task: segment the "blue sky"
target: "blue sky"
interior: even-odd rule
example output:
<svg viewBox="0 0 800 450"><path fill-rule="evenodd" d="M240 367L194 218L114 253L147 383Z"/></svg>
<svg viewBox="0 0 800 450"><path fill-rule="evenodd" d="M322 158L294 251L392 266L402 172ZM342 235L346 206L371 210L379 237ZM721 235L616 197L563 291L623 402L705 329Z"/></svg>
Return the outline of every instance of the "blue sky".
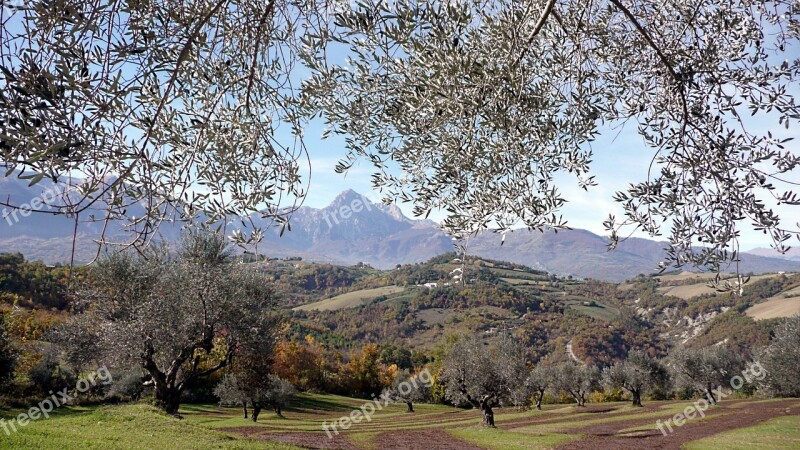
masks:
<svg viewBox="0 0 800 450"><path fill-rule="evenodd" d="M613 192L625 189L628 183L642 181L646 178L646 171L652 157L652 151L644 146L642 139L637 135L635 123L631 122L623 130L605 129L598 140L592 144L594 159L591 168L598 185L586 192L578 188L574 178L560 177L565 181L559 184L559 188L568 202L561 211L569 225L575 228L587 229L598 234L605 234L601 223L611 213L622 218L621 209L612 200ZM351 189L363 194L373 192L370 183L373 167L364 161L355 166L346 174L337 174L334 170L335 165L346 153L343 136L334 136L324 141L320 139L323 129L322 121L316 120L305 131L305 141L311 160L312 171L308 194L305 205L317 208L327 206L342 190ZM788 149L796 154L800 152L800 130L796 128L787 131L777 127L777 122L762 120L750 120L748 125L761 132L769 130L781 137L795 137L796 139ZM759 247L768 247L772 241L761 233L750 230L749 224L742 223L740 245L743 250ZM784 226L794 228L800 220L800 207L778 207L775 202L765 197L766 204L774 207L784 220ZM407 216L412 217L410 204L400 204L399 206ZM800 183L800 174L797 170L785 178ZM436 220L444 216L434 211L429 218ZM800 95L799 86L794 93Z"/></svg>
<svg viewBox="0 0 800 450"><path fill-rule="evenodd" d="M613 192L626 189L628 183L642 181L646 178L648 166L653 154L644 144L637 132L635 122L630 122L622 130L607 128L592 145L594 156L591 168L598 184L587 192L579 188L573 178L563 177L564 182L558 185L568 202L562 212L570 227L586 229L601 235L605 235L602 223L610 213L622 218L622 210L612 199ZM319 139L323 129L321 123L313 123L306 133L305 140L311 157L312 175L309 193L305 205L317 208L327 206L342 190L351 189L363 194L369 194L372 190L370 183L373 166L363 161L345 174L336 174L334 168L339 159L346 155L343 137L335 136L323 141ZM742 223L740 245L742 250L770 246L771 240L764 234L751 230L748 223ZM783 137L792 136L796 138L787 149L797 153L800 142L800 129L782 130L763 120L753 120L749 125L756 129L769 129ZM788 227L800 221L800 207L779 207L775 202L765 198L765 202L777 210ZM407 216L412 217L410 204L398 204ZM795 172L789 179L800 183L800 173ZM433 212L430 218L434 220L441 218L444 214ZM667 235L670 230L663 230L661 235ZM649 237L645 234L635 234L640 237Z"/></svg>
<svg viewBox="0 0 800 450"><path fill-rule="evenodd" d="M645 146L642 138L638 135L636 122L632 120L621 129L608 127L603 130L598 140L592 143L593 157L591 171L598 185L591 188L587 192L579 188L573 176L558 176L557 181L564 180L557 185L567 202L561 211L569 226L588 230L601 235L606 235L602 222L612 213L619 219L623 218L622 208L613 201L613 194L617 191L625 190L629 184L646 180L648 167L653 157L653 151ZM342 190L351 189L363 194L369 194L373 191L370 183L374 168L368 162L363 161L349 170L348 174L336 174L334 168L339 160L347 154L342 136L333 136L325 141L318 139L324 128L319 121L312 124L306 131L304 138L311 158L312 176L305 205L317 208L326 207ZM778 138L794 137L786 149L800 155L800 127L795 123L789 131L777 124L777 116L743 119L750 132L763 133L770 131ZM752 230L748 222L741 222L739 243L741 251L761 247L770 247L772 240L765 234ZM785 228L795 229L800 228L800 206L779 206L769 194L762 192L762 200L780 214ZM327 56L335 60L342 57L342 49L333 45ZM782 176L788 180L800 183L800 171L795 169L794 173ZM409 217L413 217L411 204L398 204L402 211ZM434 212L428 218L439 221L445 214ZM800 97L800 85L789 89L796 97ZM794 54L786 53L786 58L800 58L800 53ZM796 186L778 186L787 189L797 191ZM645 233L638 233L633 236L649 238ZM661 236L668 236L670 229L664 229ZM773 62L777 65L781 61L777 59ZM793 247L800 247L796 241ZM792 253L800 251L793 248Z"/></svg>

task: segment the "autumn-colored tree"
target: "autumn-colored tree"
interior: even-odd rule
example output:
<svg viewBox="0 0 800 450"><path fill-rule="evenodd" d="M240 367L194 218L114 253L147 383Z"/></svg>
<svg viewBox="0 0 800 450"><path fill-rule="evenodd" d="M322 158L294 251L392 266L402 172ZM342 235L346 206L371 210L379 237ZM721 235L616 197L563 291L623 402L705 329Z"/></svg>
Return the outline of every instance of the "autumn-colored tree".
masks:
<svg viewBox="0 0 800 450"><path fill-rule="evenodd" d="M287 341L281 341L276 345L272 370L278 376L288 381L298 389L303 391L314 390L323 390L325 386L325 376L323 351L316 343L312 337L307 336L305 342Z"/></svg>
<svg viewBox="0 0 800 450"><path fill-rule="evenodd" d="M350 356L350 359L345 369L349 387L352 394L367 397L371 395L379 395L385 386L382 374L382 368L380 362L380 348L375 344L367 344L359 350L353 351Z"/></svg>

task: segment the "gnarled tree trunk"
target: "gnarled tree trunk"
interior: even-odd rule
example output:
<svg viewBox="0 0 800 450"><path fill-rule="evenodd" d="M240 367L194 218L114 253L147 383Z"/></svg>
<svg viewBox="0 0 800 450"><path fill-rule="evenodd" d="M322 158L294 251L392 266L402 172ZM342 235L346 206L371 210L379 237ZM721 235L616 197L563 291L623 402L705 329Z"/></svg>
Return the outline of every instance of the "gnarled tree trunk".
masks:
<svg viewBox="0 0 800 450"><path fill-rule="evenodd" d="M251 417L252 422L256 422L261 410L261 407L257 405L253 405Z"/></svg>
<svg viewBox="0 0 800 450"><path fill-rule="evenodd" d="M406 402L407 408L407 412L412 413L414 413L413 405L412 402L408 401Z"/></svg>
<svg viewBox="0 0 800 450"><path fill-rule="evenodd" d="M574 393L573 392L573 396L576 401L577 405L577 406L581 407L585 406L585 395L586 394L579 391Z"/></svg>
<svg viewBox="0 0 800 450"><path fill-rule="evenodd" d="M490 398L484 397L479 404L483 417L483 425L493 427L495 428L494 415L490 401Z"/></svg>
<svg viewBox="0 0 800 450"><path fill-rule="evenodd" d="M633 406L641 407L643 406L641 400L641 391L639 390L632 390L632 402Z"/></svg>
<svg viewBox="0 0 800 450"><path fill-rule="evenodd" d="M538 396L536 400L536 407L537 411L542 409L541 404L542 406L543 396L546 390L542 389L538 389Z"/></svg>
<svg viewBox="0 0 800 450"><path fill-rule="evenodd" d="M707 396L708 400L712 405L716 405L717 404L717 400L714 395L713 388L709 385L706 389Z"/></svg>
<svg viewBox="0 0 800 450"><path fill-rule="evenodd" d="M248 418L247 403L247 401L246 400L242 400L242 407L245 420L246 419Z"/></svg>
<svg viewBox="0 0 800 450"><path fill-rule="evenodd" d="M181 390L176 388L167 386L164 383L154 382L154 397L155 405L169 414L177 416L180 402Z"/></svg>

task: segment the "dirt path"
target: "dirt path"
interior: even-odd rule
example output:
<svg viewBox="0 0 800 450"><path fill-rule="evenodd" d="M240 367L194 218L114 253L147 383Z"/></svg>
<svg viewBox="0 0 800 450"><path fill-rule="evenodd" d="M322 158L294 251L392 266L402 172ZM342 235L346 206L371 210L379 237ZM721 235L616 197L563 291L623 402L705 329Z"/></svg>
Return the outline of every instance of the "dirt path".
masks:
<svg viewBox="0 0 800 450"><path fill-rule="evenodd" d="M251 427L239 427L221 428L220 431L232 433L248 438L283 443L311 449L342 450L359 450L342 435L332 435L332 438L328 438L326 434L317 432L265 432L264 428L256 426Z"/></svg>
<svg viewBox="0 0 800 450"><path fill-rule="evenodd" d="M770 419L785 415L800 415L800 409L791 406L796 404L796 398L774 403L757 403L736 408L722 407L706 412L707 420L689 420L681 427L673 427L674 432L664 435L656 430L647 431L628 435L615 435L620 430L650 423L655 424L655 419L634 419L604 424L598 424L570 429L570 433L588 435L583 438L564 445L562 449L592 450L603 449L639 450L643 448L669 450L679 450L683 444L729 430L752 426Z"/></svg>
<svg viewBox="0 0 800 450"><path fill-rule="evenodd" d="M380 449L415 450L485 450L482 448L451 436L445 432L437 429L427 429L423 430L396 431L383 433L375 437L375 442Z"/></svg>
<svg viewBox="0 0 800 450"><path fill-rule="evenodd" d="M439 429L424 429L420 430L395 431L384 432L375 437L373 442L382 450L400 449L405 450L484 450L484 449L454 437ZM220 430L233 433L249 438L284 443L310 449L343 450L357 450L356 446L348 440L344 434L328 438L324 433L310 432L288 432L264 433L264 429L259 427L238 427L236 428L227 428Z"/></svg>
<svg viewBox="0 0 800 450"><path fill-rule="evenodd" d="M634 415L646 410L647 406L641 409L632 409L616 411L614 408L602 405L591 405L583 408L568 412L558 413L543 413L540 415L515 419L499 422L496 427L503 429L511 430L515 428L532 425L554 423L575 421L583 419L592 420L590 419L605 417L617 417L629 415ZM577 415L579 414L597 414L597 418L587 415ZM655 410L655 407L650 407L650 411Z"/></svg>
<svg viewBox="0 0 800 450"><path fill-rule="evenodd" d="M787 415L800 415L800 406L795 398L777 402L740 404L746 400L725 402L720 406L706 411L706 418L689 420L681 427L673 426L674 432L665 436L657 430L618 434L620 430L647 425L654 425L657 418L635 417L642 412L655 412L665 404L645 408L616 411L605 405L591 405L575 413L596 413L596 417L614 417L620 419L612 422L591 424L563 429L561 433L585 436L564 445L560 449L594 450L615 449L654 449L677 450L685 443L726 431L751 426L776 417ZM462 424L442 422L440 427L402 430L381 430L379 425L362 430L374 434L371 441L379 449L426 450L481 450L478 446L449 435L444 429L465 426ZM229 428L221 430L251 438L284 443L312 449L357 450L357 446L347 438L347 434L334 435L331 440L322 432L268 431L258 426ZM499 428L512 431L516 428L532 425L562 422L575 422L584 419L591 420L595 414L576 416L572 413L557 413L516 419L499 424ZM441 419L449 414L433 414L423 421L429 423L432 418ZM669 419L669 413L665 412L662 421ZM409 419L401 416L404 423ZM531 439L535 441L536 437L531 434Z"/></svg>

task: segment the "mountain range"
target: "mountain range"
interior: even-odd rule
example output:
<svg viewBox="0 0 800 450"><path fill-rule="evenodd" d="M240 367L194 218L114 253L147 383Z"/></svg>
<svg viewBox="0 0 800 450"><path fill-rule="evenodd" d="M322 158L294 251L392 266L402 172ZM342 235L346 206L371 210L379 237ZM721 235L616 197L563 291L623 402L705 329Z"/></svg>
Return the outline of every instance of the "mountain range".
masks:
<svg viewBox="0 0 800 450"><path fill-rule="evenodd" d="M376 204L351 189L339 194L326 208L301 207L291 218L291 230L280 236L278 230L265 220L254 216L253 221L267 231L259 250L271 257L301 257L307 260L340 264L353 264L361 262L383 269L403 264L420 262L453 250L453 240L443 233L434 221L408 219L396 205ZM629 238L612 251L607 251L608 239L585 230L575 229L560 232L516 230L507 234L503 246L499 234L488 231L473 237L468 244L468 253L483 257L523 264L557 274L621 282L642 273L652 273L664 256L665 243L647 239ZM0 252L19 251L28 258L53 263L70 261L74 219L41 213L28 216L0 216ZM781 271L800 271L800 260L765 249L757 249L757 253L741 255L740 271L757 273ZM0 194L4 200L10 199L16 204L29 202L51 186L44 181L31 190L24 181L14 178L0 178ZM100 235L100 223L82 220L79 224L76 245L76 261L87 261L93 258L98 246L92 241ZM165 240L173 240L180 234L180 225L164 223L159 231ZM118 225L110 234L123 233Z"/></svg>

